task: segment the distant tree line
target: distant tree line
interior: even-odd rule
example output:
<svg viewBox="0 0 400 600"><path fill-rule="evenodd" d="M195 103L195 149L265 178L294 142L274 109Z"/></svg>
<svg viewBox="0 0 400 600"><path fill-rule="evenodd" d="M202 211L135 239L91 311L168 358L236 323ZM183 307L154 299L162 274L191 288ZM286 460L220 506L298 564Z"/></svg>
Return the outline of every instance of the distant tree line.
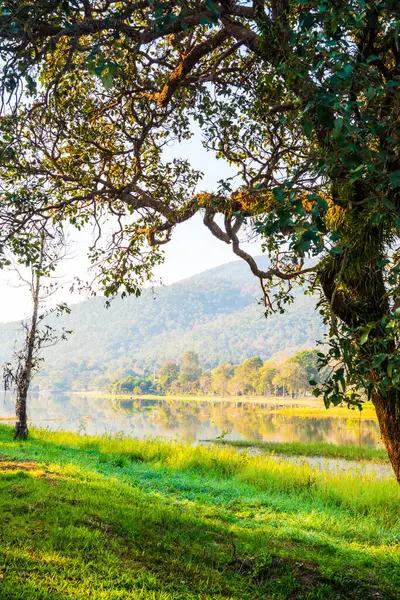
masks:
<svg viewBox="0 0 400 600"><path fill-rule="evenodd" d="M159 371L150 376L131 375L114 381L109 388L112 393L141 395L143 394L240 396L253 396L257 395L268 396L302 395L311 393L310 379L319 382L321 376L317 369L317 350L306 350L297 353L283 362L263 361L259 356L250 358L237 365L233 365L229 363L222 364L212 370L204 370L199 360L197 353L190 351L185 352L180 364L169 361L164 363Z"/></svg>

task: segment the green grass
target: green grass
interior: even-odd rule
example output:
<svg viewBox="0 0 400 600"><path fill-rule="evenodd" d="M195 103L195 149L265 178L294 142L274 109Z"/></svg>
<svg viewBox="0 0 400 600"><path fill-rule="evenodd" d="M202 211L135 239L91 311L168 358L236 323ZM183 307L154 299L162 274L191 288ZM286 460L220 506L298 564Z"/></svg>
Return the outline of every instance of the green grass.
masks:
<svg viewBox="0 0 400 600"><path fill-rule="evenodd" d="M349 460L365 460L384 463L388 463L389 461L386 450L379 448L371 448L363 446L355 446L337 445L326 442L314 442L310 443L294 442L287 443L277 442L267 442L261 441L257 442L247 441L235 441L213 440L214 444L223 446L241 448L256 448L266 452L292 456L311 456L342 459Z"/></svg>
<svg viewBox="0 0 400 600"><path fill-rule="evenodd" d="M0 430L0 600L59 600L67 598L97 600L300 600L392 600L400 597L400 488L392 477L377 481L371 476L323 473L304 465L289 465L266 456L251 457L228 448L193 447L176 443L87 437L32 429L29 441L14 443L10 426L1 425Z"/></svg>

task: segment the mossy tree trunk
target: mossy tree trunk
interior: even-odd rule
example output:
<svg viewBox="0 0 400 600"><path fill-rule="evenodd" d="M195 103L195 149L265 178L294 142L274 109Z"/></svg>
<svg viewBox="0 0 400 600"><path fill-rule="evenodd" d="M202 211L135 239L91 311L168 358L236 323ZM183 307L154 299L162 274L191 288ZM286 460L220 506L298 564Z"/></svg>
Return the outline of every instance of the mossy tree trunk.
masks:
<svg viewBox="0 0 400 600"><path fill-rule="evenodd" d="M331 315L340 320L353 331L354 339L349 343L358 348L354 358L371 361L377 352L374 346L378 341L386 343L386 353L395 354L398 350L395 340L385 340L385 329L380 327L380 323L390 316L392 309L390 305L382 271L375 266L382 257L382 238L378 227L371 231L366 228L363 235L349 245L350 249L348 255L327 259L319 273L319 280L325 297L330 306ZM370 372L365 374L368 381L376 384L371 398L376 411L382 440L385 446L397 480L400 485L400 390L393 385L392 387L385 386L384 391L380 392L379 377L372 366ZM359 339L359 330L371 322L378 324L370 333L371 342L361 343ZM337 332L332 331L335 337Z"/></svg>
<svg viewBox="0 0 400 600"><path fill-rule="evenodd" d="M378 394L374 394L373 399L373 403L377 414L382 440L384 443L397 480L400 485L400 391L392 389L385 398Z"/></svg>

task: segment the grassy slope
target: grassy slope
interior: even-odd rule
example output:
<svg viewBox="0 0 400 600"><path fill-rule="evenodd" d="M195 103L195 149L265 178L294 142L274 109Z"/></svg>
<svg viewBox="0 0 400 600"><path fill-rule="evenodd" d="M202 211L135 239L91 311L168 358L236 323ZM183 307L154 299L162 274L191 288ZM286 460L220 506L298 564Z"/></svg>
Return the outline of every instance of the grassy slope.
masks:
<svg viewBox="0 0 400 600"><path fill-rule="evenodd" d="M11 428L3 425L0 429L0 512L1 516L0 571L0 600L122 599L171 600L261 600L396 599L400 588L400 489L393 479L375 480L367 476L336 475L314 472L307 466L284 465L266 457L249 457L225 448L196 448L172 443L80 437L72 434L32 430L30 439L24 444L13 443Z"/></svg>

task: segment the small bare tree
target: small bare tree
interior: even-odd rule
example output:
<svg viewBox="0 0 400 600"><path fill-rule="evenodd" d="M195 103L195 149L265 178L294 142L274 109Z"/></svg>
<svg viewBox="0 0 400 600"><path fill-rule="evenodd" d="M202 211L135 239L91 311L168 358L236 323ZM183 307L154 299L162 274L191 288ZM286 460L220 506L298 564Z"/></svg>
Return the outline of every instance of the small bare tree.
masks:
<svg viewBox="0 0 400 600"><path fill-rule="evenodd" d="M58 315L71 312L66 303L59 304L54 308L41 311L47 301L60 287L55 283L45 284L44 279L50 277L60 260L65 257L64 248L64 239L60 232L57 232L57 236L51 235L43 228L40 232L38 262L31 267L31 279L27 280L17 268L16 270L20 280L29 287L32 300L32 314L30 319L23 321L24 340L21 348L14 351L14 360L3 365L3 378L5 391L13 389L16 391L16 412L15 439L26 439L28 434L27 417L27 398L30 385L34 376L38 372L43 361L42 350L57 343L61 340L65 340L70 332L64 329L58 330L43 322L52 314Z"/></svg>

